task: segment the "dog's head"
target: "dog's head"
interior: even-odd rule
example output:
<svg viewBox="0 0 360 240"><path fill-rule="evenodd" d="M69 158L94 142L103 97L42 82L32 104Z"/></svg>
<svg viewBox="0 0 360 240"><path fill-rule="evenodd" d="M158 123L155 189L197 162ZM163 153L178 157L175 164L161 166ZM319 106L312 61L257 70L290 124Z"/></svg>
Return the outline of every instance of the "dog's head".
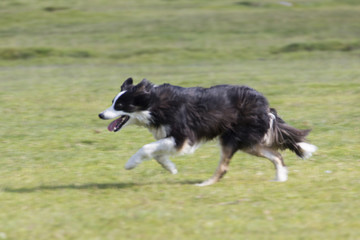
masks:
<svg viewBox="0 0 360 240"><path fill-rule="evenodd" d="M122 84L120 92L114 98L110 107L98 115L100 118L106 120L110 119L117 118L117 119L110 123L108 127L109 131L117 132L123 127L127 125L132 123L145 125L149 123L150 118L150 114L148 110L150 103L150 92L153 86L150 82L145 79L138 84L133 86L133 79L129 78Z"/></svg>

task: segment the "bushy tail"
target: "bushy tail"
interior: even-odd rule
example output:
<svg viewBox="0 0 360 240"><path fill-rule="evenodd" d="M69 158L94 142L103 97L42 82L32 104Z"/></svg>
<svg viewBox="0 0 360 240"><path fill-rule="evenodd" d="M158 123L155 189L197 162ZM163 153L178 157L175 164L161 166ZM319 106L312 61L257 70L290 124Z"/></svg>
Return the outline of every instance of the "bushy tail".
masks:
<svg viewBox="0 0 360 240"><path fill-rule="evenodd" d="M317 150L317 147L311 144L304 142L306 141L305 137L308 135L311 130L300 130L293 127L285 123L285 121L280 118L277 114L276 109L270 108L270 115L272 115L273 120L271 128L272 147L275 147L282 150L288 149L296 153L296 155L304 159L311 157L313 153Z"/></svg>

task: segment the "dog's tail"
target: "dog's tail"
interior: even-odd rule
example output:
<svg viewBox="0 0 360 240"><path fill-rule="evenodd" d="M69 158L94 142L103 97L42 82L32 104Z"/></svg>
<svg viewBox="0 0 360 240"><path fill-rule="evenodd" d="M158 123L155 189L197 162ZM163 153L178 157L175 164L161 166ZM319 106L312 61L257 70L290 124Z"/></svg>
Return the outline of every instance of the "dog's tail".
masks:
<svg viewBox="0 0 360 240"><path fill-rule="evenodd" d="M277 114L275 109L271 108L269 114L271 118L270 127L267 137L268 138L266 141L272 147L283 150L288 149L296 153L297 156L304 159L311 157L313 153L317 150L317 146L307 143L305 138L311 130L310 129L306 130L300 130L293 127L285 123L285 121L280 118Z"/></svg>

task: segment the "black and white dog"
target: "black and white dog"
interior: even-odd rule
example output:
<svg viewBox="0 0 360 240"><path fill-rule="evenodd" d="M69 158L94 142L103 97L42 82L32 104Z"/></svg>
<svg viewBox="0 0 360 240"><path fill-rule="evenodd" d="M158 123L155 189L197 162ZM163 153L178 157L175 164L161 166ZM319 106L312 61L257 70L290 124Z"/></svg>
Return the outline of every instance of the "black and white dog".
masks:
<svg viewBox="0 0 360 240"><path fill-rule="evenodd" d="M193 153L201 143L218 137L221 148L220 162L213 177L197 185L202 186L210 185L216 182L227 172L229 163L235 152L240 150L253 155L269 159L275 165L276 171L275 181L286 181L288 173L282 157L278 150L290 149L303 159L309 157L316 151L317 147L305 142L305 137L311 130L299 130L286 124L277 114L276 110L270 107L265 97L254 89L244 86L220 85L209 88L194 87L186 88L165 84L157 86L144 79L138 85L133 85L133 81L131 77L122 84L120 93L114 98L111 107L99 114L100 119L117 119L109 124L108 130L116 132L125 126L132 124L143 126L149 129L157 141L145 145L134 155L128 161L125 166L126 169L133 169L142 162L153 158L167 170L174 174L178 173L176 167L169 159L170 155Z"/></svg>

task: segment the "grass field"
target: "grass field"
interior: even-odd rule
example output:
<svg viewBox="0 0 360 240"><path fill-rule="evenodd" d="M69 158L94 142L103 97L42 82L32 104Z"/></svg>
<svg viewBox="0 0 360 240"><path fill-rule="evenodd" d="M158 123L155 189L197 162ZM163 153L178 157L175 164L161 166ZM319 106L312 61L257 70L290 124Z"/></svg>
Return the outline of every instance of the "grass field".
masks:
<svg viewBox="0 0 360 240"><path fill-rule="evenodd" d="M0 0L0 239L28 240L71 239L101 240L106 239L195 239L360 239L360 227L360 2L356 0L301 0L285 2L265 0L261 1L141 0L134 1L96 0L80 1ZM209 187L199 188L192 184L210 177L217 166L219 151L216 141L205 144L195 154L172 158L180 173L171 176L154 161L145 162L133 171L126 171L123 167L128 158L143 145L154 140L146 129L130 127L115 134L107 131L107 123L98 119L97 114L109 106L124 79L131 76L138 82L145 77L157 85L166 82L176 85L205 87L216 84L240 84L252 86L266 95L271 104L288 123L299 128L313 128L308 140L320 148L311 160L303 161L290 152L284 152L285 161L289 167L289 180L284 183L270 182L275 172L269 161L238 152L233 159L229 171L222 181Z"/></svg>

